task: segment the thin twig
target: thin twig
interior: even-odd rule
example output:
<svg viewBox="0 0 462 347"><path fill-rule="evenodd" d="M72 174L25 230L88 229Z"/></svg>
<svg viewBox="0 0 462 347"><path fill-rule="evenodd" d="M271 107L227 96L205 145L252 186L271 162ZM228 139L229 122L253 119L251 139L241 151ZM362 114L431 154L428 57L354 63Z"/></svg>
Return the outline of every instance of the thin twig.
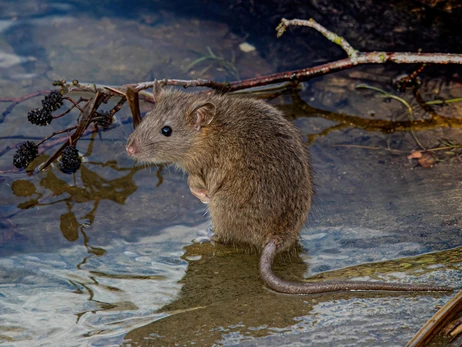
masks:
<svg viewBox="0 0 462 347"><path fill-rule="evenodd" d="M113 115L118 112L123 106L125 104L126 100L125 98L121 98L121 100L116 104L117 105L113 107L110 112L111 116L115 116Z"/></svg>
<svg viewBox="0 0 462 347"><path fill-rule="evenodd" d="M75 108L78 108L82 113L82 109L77 105L80 103L84 101L88 101L88 99L81 98L77 101L75 101L71 98L65 97L62 98L66 100L67 100L73 103L73 104L69 109L62 113L53 117L53 119L61 118L62 117L69 113Z"/></svg>
<svg viewBox="0 0 462 347"><path fill-rule="evenodd" d="M352 144L336 144L331 146L336 147L357 148L375 150L377 150L394 151L392 152L408 153L408 152L400 150L375 146L356 145ZM449 150L454 149L461 148L462 146L443 146L445 147L428 148L430 149L414 151L417 152L435 152L445 150Z"/></svg>
<svg viewBox="0 0 462 347"><path fill-rule="evenodd" d="M393 152L408 153L405 151L388 148L379 147L373 146L355 145L351 144L335 144L337 145L332 145L333 147L337 147L356 148L366 149L375 150L381 150Z"/></svg>
<svg viewBox="0 0 462 347"><path fill-rule="evenodd" d="M316 77L351 68L358 65L394 63L399 64L431 63L434 64L462 64L462 54L430 53L390 52L358 52L356 57L343 59L308 68L278 73L260 77L230 82L217 82L210 80L199 79L193 80L167 79L162 79L163 85L180 86L185 88L196 87L205 87L224 92L230 92L260 86L276 83L291 81L306 81ZM80 83L78 86L70 84L66 84L66 89L70 92L94 92L98 91L108 93L108 86L102 85ZM155 81L139 82L111 88L116 88L122 91L128 87L133 87L139 91L152 88ZM112 91L111 95L118 95Z"/></svg>
<svg viewBox="0 0 462 347"><path fill-rule="evenodd" d="M462 64L462 54L423 53L371 52L365 53L359 52L356 58L356 63L350 58L344 59L308 68L269 75L261 77L238 81L229 83L229 87L228 91L231 91L286 81L305 81L320 76L347 69L357 65L393 63L401 64L420 63L447 64Z"/></svg>
<svg viewBox="0 0 462 347"><path fill-rule="evenodd" d="M180 86L185 88L194 87L207 87L218 90L229 92L275 83L290 81L306 81L319 76L347 69L357 65L393 63L400 64L428 63L439 64L462 64L462 54L428 53L392 52L358 52L355 62L348 58L308 68L273 74L265 76L238 81L221 83L208 80L187 80L165 79L165 85ZM155 81L150 81L130 85L140 90L152 88Z"/></svg>
<svg viewBox="0 0 462 347"><path fill-rule="evenodd" d="M76 126L71 126L73 127L69 127L69 128L54 132L50 135L43 139L39 142L37 143L37 147L44 143L46 141L55 136L59 134L65 133L76 129L78 127ZM40 150L40 153L43 153L42 147Z"/></svg>
<svg viewBox="0 0 462 347"><path fill-rule="evenodd" d="M426 64L422 64L419 68L407 76L398 80L396 84L400 91L404 91L410 82L413 82L415 85L419 74L424 70L427 65Z"/></svg>
<svg viewBox="0 0 462 347"><path fill-rule="evenodd" d="M221 83L209 80L200 79L192 80L165 79L164 79L160 81L165 85L177 86L181 86L185 88L196 87L208 87L213 89L226 91L230 91L230 83L226 82ZM149 82L144 82L128 85L133 87L139 90L148 89L152 88L154 85L154 80ZM238 89L244 89L243 87Z"/></svg>
<svg viewBox="0 0 462 347"><path fill-rule="evenodd" d="M330 31L318 23L313 19L306 20L296 19L288 20L284 18L276 29L278 38L282 36L288 26L305 26L310 27L316 30L329 40L334 43L342 47L342 48L352 60L354 62L357 55L358 51L353 48L348 41L334 33Z"/></svg>
<svg viewBox="0 0 462 347"><path fill-rule="evenodd" d="M80 112L83 112L83 109L78 105L83 101L88 101L88 99L81 98L77 101L76 101L69 97L63 97L64 100L70 101L73 105L73 107L77 108Z"/></svg>

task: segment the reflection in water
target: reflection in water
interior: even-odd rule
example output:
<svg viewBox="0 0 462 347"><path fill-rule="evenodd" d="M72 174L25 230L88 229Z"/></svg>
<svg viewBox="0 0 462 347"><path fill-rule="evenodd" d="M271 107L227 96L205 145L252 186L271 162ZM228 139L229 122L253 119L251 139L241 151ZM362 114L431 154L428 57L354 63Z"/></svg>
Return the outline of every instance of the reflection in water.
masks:
<svg viewBox="0 0 462 347"><path fill-rule="evenodd" d="M132 329L161 318L167 314L157 312L161 307L175 299L182 286L179 282L186 270L187 262L181 259L182 247L188 244L197 234L197 228L176 227L165 231L174 237L159 236L142 238L137 242L125 242L119 239L105 246L106 256L87 258L84 264L81 259L86 257L87 251L83 246L76 246L53 253L22 254L0 259L0 296L2 296L0 314L0 341L8 341L18 346L28 346L32 344L63 346L88 345L109 345L119 343L125 333Z"/></svg>
<svg viewBox="0 0 462 347"><path fill-rule="evenodd" d="M183 285L178 299L162 308L169 316L132 331L125 336L125 345L180 345L193 343L206 346L217 344L232 345L255 345L258 337L258 344L269 346L301 346L308 345L325 346L340 345L369 346L373 343L380 345L402 345L422 323L420 317L431 313L435 306L445 302L451 294L443 293L398 293L364 292L332 293L303 296L277 294L267 290L259 278L257 268L258 256L223 246L204 243L187 246L183 258L189 262L185 277L180 281ZM404 261L390 261L371 265L363 265L316 276L314 280L356 279L363 274L376 278L387 274L392 277L400 274L413 273L423 281L437 279L442 283L459 283L460 277L462 249L457 249L450 255L445 252L434 254L432 259L422 256ZM285 259L280 259L275 268L279 275L292 280L299 280L307 265L295 256ZM454 270L449 271L437 264L454 263ZM405 323L397 324L398 320Z"/></svg>
<svg viewBox="0 0 462 347"><path fill-rule="evenodd" d="M13 194L19 197L31 197L28 201L19 204L18 208L23 209L27 209L39 206L45 206L55 204L62 202L66 204L68 211L60 216L60 229L65 239L71 242L78 240L79 236L79 229L84 237L86 246L88 241L83 229L92 225L95 220L97 210L101 200L109 200L121 205L125 203L126 199L137 190L137 186L133 180L134 174L139 171L142 167L124 168L118 167L117 163L112 160L104 164L98 163L90 163L92 164L111 168L116 172L128 172L125 176L112 179L106 179L97 173L88 169L89 163L81 166L81 169L75 174L79 176L79 185L70 185L64 180L60 178L50 169L45 171L45 176L40 180L39 185L47 190L43 193L37 192L37 188L32 182L25 180L18 180L14 181L11 187ZM93 207L83 218L86 223L79 223L73 209L78 210L78 204L89 203L93 203ZM50 202L46 202L55 196L61 199Z"/></svg>

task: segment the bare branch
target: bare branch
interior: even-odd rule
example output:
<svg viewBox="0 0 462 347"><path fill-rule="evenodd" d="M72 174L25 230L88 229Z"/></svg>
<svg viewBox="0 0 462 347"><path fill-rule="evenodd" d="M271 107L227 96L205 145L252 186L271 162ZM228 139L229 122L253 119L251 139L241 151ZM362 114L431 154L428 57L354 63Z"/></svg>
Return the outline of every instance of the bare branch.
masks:
<svg viewBox="0 0 462 347"><path fill-rule="evenodd" d="M51 138L59 134L65 133L70 131L73 130L77 129L77 126L72 126L72 127L58 131L54 132L50 135L43 139L39 142L37 143L37 147L41 145L46 141ZM42 148L40 148L39 152L40 154L44 152L45 150Z"/></svg>
<svg viewBox="0 0 462 347"><path fill-rule="evenodd" d="M181 86L185 88L196 87L208 87L213 89L218 90L228 91L229 87L229 83L227 82L222 83L209 80L200 79L192 80L165 79L159 81L162 85ZM148 89L152 88L154 84L154 80L149 82L144 82L135 84L127 85L139 90Z"/></svg>
<svg viewBox="0 0 462 347"><path fill-rule="evenodd" d="M231 82L218 82L200 79L194 80L164 79L162 81L164 85L177 86L181 86L185 88L194 87L206 87L224 92L229 92L281 82L297 82L306 81L316 77L351 68L358 65L391 63L400 64L462 64L462 54L438 53L387 52L357 52L356 56L343 59L308 68L273 74L265 76ZM115 87L100 85L80 83L78 86L72 85L67 88L69 92L92 92L99 91L105 93L109 93L113 96L119 96L125 93L127 88L131 87L140 91L152 88L155 81L149 81Z"/></svg>
<svg viewBox="0 0 462 347"><path fill-rule="evenodd" d="M319 32L329 40L334 43L342 47L349 57L354 61L358 51L353 48L343 37L341 37L325 28L321 25L311 18L307 20L296 19L288 20L284 18L276 29L278 31L277 36L278 38L282 36L288 26L305 26L313 28Z"/></svg>
<svg viewBox="0 0 462 347"><path fill-rule="evenodd" d="M323 75L347 69L357 65L393 63L401 64L420 63L447 64L462 64L462 54L426 53L411 53L389 52L359 52L355 60L348 58L308 68L264 76L230 83L230 87L227 91L233 91L242 89L287 81L305 81Z"/></svg>
<svg viewBox="0 0 462 347"><path fill-rule="evenodd" d="M391 63L400 64L462 64L462 54L438 53L387 52L358 52L355 58L347 58L312 67L243 80L223 83L200 79L194 80L189 80L167 79L163 80L165 85L188 87L206 87L225 92L230 92L255 87L276 83L291 81L306 81L316 77L347 69L358 65ZM117 89L124 90L129 87L133 87L139 90L145 90L153 87L154 81L129 84L117 87ZM80 87L74 87L68 90L77 91L102 90L109 91L103 86L80 84Z"/></svg>

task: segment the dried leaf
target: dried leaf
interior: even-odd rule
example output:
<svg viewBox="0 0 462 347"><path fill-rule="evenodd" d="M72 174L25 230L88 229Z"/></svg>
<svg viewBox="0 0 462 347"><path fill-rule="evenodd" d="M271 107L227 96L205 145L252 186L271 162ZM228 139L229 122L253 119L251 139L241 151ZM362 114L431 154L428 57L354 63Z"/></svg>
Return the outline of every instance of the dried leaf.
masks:
<svg viewBox="0 0 462 347"><path fill-rule="evenodd" d="M127 88L126 96L132 115L134 128L136 128L142 120L140 112L139 99L138 91L134 88L130 87Z"/></svg>
<svg viewBox="0 0 462 347"><path fill-rule="evenodd" d="M409 159L418 159L422 157L422 152L420 151L414 151L409 155L406 157Z"/></svg>
<svg viewBox="0 0 462 347"><path fill-rule="evenodd" d="M425 168L430 168L434 166L436 162L435 158L433 154L433 153L426 151L428 152L421 152L421 157L417 160L420 165Z"/></svg>

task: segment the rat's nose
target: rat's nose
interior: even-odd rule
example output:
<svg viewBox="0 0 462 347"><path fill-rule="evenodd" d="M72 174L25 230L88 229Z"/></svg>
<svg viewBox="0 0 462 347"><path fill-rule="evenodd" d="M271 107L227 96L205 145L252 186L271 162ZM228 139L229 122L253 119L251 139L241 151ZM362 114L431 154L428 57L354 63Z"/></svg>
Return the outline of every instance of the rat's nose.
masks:
<svg viewBox="0 0 462 347"><path fill-rule="evenodd" d="M134 139L130 140L126 147L126 150L129 155L135 155L137 151L137 148L136 143Z"/></svg>

